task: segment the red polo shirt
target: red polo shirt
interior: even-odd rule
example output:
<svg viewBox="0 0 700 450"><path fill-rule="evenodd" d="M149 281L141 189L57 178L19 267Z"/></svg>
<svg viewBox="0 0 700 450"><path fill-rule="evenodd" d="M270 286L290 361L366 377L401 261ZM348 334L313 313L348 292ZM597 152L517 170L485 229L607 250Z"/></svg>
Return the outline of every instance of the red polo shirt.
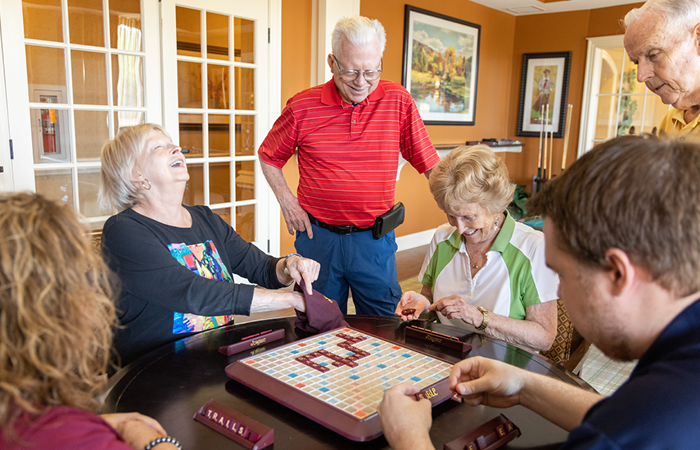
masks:
<svg viewBox="0 0 700 450"><path fill-rule="evenodd" d="M260 160L281 169L297 148L300 179L297 195L302 208L321 221L336 225L354 225L361 228L369 228L378 216L389 210L394 204L395 183L400 153L421 174L439 162L439 158L429 138L414 101L405 88L393 82L381 80L375 90L362 102L354 106L343 101L337 92L334 80L301 92L291 98L263 142L258 152Z"/></svg>

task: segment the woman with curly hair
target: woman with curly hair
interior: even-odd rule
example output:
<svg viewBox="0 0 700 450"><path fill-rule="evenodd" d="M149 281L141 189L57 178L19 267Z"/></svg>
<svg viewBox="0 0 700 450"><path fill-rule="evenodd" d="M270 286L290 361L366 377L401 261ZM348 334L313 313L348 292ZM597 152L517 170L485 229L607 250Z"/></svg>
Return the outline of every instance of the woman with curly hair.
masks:
<svg viewBox="0 0 700 450"><path fill-rule="evenodd" d="M4 194L0 195L0 449L141 449L154 447L158 450L174 450L180 447L175 439L168 437L156 420L136 413L96 415L101 405L99 397L104 391L116 316L108 281L109 273L87 239L86 232L74 210L51 202L38 195L28 193Z"/></svg>

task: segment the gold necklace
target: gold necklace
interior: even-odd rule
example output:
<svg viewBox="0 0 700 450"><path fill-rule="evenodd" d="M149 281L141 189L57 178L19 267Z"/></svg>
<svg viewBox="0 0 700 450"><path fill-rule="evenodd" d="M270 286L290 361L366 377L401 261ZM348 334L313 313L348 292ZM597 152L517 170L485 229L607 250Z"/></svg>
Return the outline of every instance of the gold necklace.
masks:
<svg viewBox="0 0 700 450"><path fill-rule="evenodd" d="M479 262L475 261L471 254L470 254L466 240L465 239L464 245L465 243L465 248L467 252L471 263L471 267L474 269L479 269ZM496 216L496 217L493 230L495 231L495 235L491 239L493 241L498 234L499 230L500 216ZM484 254L482 258L485 258L487 253L488 253L488 249Z"/></svg>
<svg viewBox="0 0 700 450"><path fill-rule="evenodd" d="M472 268L477 269L479 268L479 262L474 259L469 251L469 250L467 245L465 241L465 248L467 252L470 259L471 265ZM487 255L485 254L482 256L484 257Z"/></svg>

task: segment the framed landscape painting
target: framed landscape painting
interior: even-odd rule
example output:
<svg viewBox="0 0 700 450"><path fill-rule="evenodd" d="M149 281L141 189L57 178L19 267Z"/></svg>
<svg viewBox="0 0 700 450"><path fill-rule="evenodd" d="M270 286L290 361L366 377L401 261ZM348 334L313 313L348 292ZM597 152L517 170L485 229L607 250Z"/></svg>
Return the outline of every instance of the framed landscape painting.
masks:
<svg viewBox="0 0 700 450"><path fill-rule="evenodd" d="M481 26L475 24L411 6L406 4L405 12L403 85L411 93L425 124L466 125L475 125L476 94L478 71L480 34Z"/></svg>

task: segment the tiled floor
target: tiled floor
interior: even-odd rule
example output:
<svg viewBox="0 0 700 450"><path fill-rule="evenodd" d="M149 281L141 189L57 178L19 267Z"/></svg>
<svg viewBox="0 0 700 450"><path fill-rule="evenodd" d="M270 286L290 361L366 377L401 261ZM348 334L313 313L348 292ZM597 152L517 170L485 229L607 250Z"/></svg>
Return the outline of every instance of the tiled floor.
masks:
<svg viewBox="0 0 700 450"><path fill-rule="evenodd" d="M632 362L620 362L614 361L607 357L595 346L591 346L586 358L581 374L581 378L587 382L601 394L607 396L612 394L621 384L625 382L636 365L636 361Z"/></svg>

